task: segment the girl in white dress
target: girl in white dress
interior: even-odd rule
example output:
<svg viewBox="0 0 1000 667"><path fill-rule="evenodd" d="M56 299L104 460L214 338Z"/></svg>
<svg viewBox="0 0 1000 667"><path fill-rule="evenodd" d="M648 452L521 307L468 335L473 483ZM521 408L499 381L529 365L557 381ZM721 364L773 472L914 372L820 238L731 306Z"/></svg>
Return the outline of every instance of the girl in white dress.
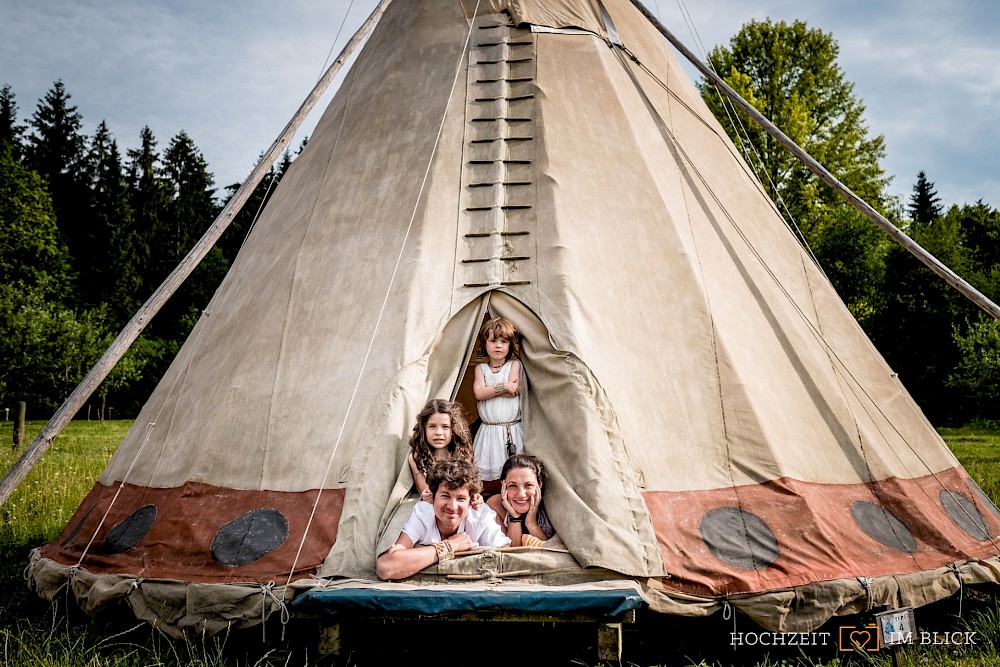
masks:
<svg viewBox="0 0 1000 667"><path fill-rule="evenodd" d="M504 463L511 455L523 452L523 432L521 420L521 370L517 329L508 319L498 317L486 322L481 335L481 348L488 361L475 367L474 389L481 424L474 439L474 452L475 464L484 482L498 480Z"/></svg>

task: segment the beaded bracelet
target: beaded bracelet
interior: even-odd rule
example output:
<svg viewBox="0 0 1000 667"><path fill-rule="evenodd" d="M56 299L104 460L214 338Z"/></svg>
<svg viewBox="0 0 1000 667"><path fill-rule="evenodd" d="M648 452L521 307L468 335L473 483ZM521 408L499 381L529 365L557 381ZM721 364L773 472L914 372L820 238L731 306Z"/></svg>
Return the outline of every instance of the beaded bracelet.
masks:
<svg viewBox="0 0 1000 667"><path fill-rule="evenodd" d="M445 561L454 558L454 551L451 543L446 540L442 540L433 544L437 555L438 562Z"/></svg>

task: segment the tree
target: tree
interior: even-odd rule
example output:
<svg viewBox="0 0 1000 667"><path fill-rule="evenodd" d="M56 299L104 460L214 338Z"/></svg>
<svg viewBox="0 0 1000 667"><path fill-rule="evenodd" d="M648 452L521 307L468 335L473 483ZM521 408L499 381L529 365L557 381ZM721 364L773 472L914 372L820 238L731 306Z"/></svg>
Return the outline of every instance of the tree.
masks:
<svg viewBox="0 0 1000 667"><path fill-rule="evenodd" d="M154 358L149 353L147 340L140 336L129 348L119 360L95 392L101 399L99 411L99 418L103 421L108 415L108 399L120 400L125 404L119 413L123 416L137 412L137 407L130 404L130 396L143 378L145 369ZM108 333L101 342L101 346L105 351L113 344L115 336ZM143 395L143 402L147 395Z"/></svg>
<svg viewBox="0 0 1000 667"><path fill-rule="evenodd" d="M86 140L81 134L82 118L75 106L70 105L70 97L61 81L57 81L39 103L31 120L31 133L27 139L26 156L28 164L46 179L56 214L56 221L78 271L84 269L89 260L85 225L89 194L85 181L83 158Z"/></svg>
<svg viewBox="0 0 1000 667"><path fill-rule="evenodd" d="M968 415L982 420L997 421L1000 417L1000 322L986 318L981 318L963 332L960 327L956 326L953 333L956 346L959 352L959 361L947 378L947 386L957 392L960 399L968 410Z"/></svg>
<svg viewBox="0 0 1000 667"><path fill-rule="evenodd" d="M19 159L23 150L23 138L24 126L18 123L15 97L9 84L5 84L0 90L0 151L5 147L9 147L14 157Z"/></svg>
<svg viewBox="0 0 1000 667"><path fill-rule="evenodd" d="M214 199L213 177L208 171L206 162L189 136L182 131L172 139L163 157L163 172L166 184L172 196L167 207L169 225L160 225L155 236L154 261L158 283L170 273L194 245L214 219L219 209ZM217 247L210 254L192 274L164 307L162 315L153 325L157 335L174 340L181 340L187 335L224 275L228 266Z"/></svg>
<svg viewBox="0 0 1000 667"><path fill-rule="evenodd" d="M28 139L28 156L30 165L52 182L62 176L75 176L78 172L85 143L80 131L82 124L82 117L75 106L69 104L70 96L61 80L57 80L39 103L32 117L31 125L32 133Z"/></svg>
<svg viewBox="0 0 1000 667"><path fill-rule="evenodd" d="M0 284L0 355L5 361L0 366L0 402L8 404L16 400L26 400L35 418L50 414L65 399L103 352L102 342L106 334L91 312L77 313L60 303L46 299L42 290L18 284Z"/></svg>
<svg viewBox="0 0 1000 667"><path fill-rule="evenodd" d="M839 48L832 36L798 21L791 23L766 21L746 23L726 47L716 47L709 57L716 70L730 86L853 191L885 215L892 199L885 193L889 180L880 164L885 152L883 136L870 137L863 119L864 107L837 62ZM838 291L858 319L866 325L880 308L880 287L887 244L881 234L742 111L726 111L721 95L703 80L699 85L703 98L759 176L762 185L790 221L799 228Z"/></svg>
<svg viewBox="0 0 1000 667"><path fill-rule="evenodd" d="M69 254L59 235L51 200L41 177L15 159L10 146L0 146L0 284L17 285L36 290L46 299L61 300L68 298L73 280Z"/></svg>
<svg viewBox="0 0 1000 667"><path fill-rule="evenodd" d="M128 151L129 159L127 173L129 184L129 201L133 217L133 228L122 232L128 237L119 240L118 247L123 254L118 258L121 263L130 262L130 271L120 271L122 289L131 296L132 303L127 304L128 313L134 312L160 282L157 278L159 272L151 269L153 241L162 226L167 225L167 210L170 200L170 188L161 174L156 140L148 125L140 131L140 147Z"/></svg>
<svg viewBox="0 0 1000 667"><path fill-rule="evenodd" d="M963 233L961 243L968 257L969 266L962 275L995 302L1000 296L1000 212L994 209L980 199L976 203L951 208L945 215L949 217L957 217Z"/></svg>
<svg viewBox="0 0 1000 667"><path fill-rule="evenodd" d="M172 190L172 200L169 206L171 228L164 230L167 236L161 239L166 254L163 259L167 262L167 274L183 258L213 220L218 210L214 197L214 178L208 171L206 162L189 136L181 130L171 141L163 155L163 171L167 184Z"/></svg>
<svg viewBox="0 0 1000 667"><path fill-rule="evenodd" d="M42 178L15 159L9 145L0 148L0 360L0 402L7 405L16 400L26 400L36 416L55 407L97 357L95 343L101 331L87 314L78 315L67 306L72 278L69 255L58 234L52 203Z"/></svg>
<svg viewBox="0 0 1000 667"><path fill-rule="evenodd" d="M886 284L886 308L878 319L874 340L910 392L931 419L938 423L961 423L996 412L988 404L982 378L988 377L990 329L979 323L981 315L977 307L902 249L895 249L889 254ZM980 201L975 204L952 207L929 223L911 226L909 233L915 241L994 301L1000 296L1000 213Z"/></svg>
<svg viewBox="0 0 1000 667"><path fill-rule="evenodd" d="M220 238L217 245L230 264L234 261L246 237L249 233L260 212L270 199L275 189L293 161L292 154L286 150L277 164L270 167L266 175L257 186ZM227 192L226 199L227 203L236 193L242 184L234 183L226 188ZM262 153L259 159L264 158Z"/></svg>
<svg viewBox="0 0 1000 667"><path fill-rule="evenodd" d="M83 303L90 307L110 301L116 296L119 276L117 272L123 268L118 261L121 251L116 244L122 240L122 231L130 228L131 211L129 206L127 184L118 147L107 126L106 122L102 121L90 143L84 162L90 193L89 212L90 216L85 226L85 241L80 247L87 250L89 260L81 270L80 293Z"/></svg>
<svg viewBox="0 0 1000 667"><path fill-rule="evenodd" d="M911 221L916 225L928 225L941 215L942 208L933 183L927 180L925 172L921 170L918 174L916 183L913 187L913 192L909 201L908 211Z"/></svg>
<svg viewBox="0 0 1000 667"><path fill-rule="evenodd" d="M911 395L935 424L962 421L958 415L960 407L953 392L948 391L945 385L948 375L958 362L959 353L953 338L954 325L975 316L975 307L967 300L900 246L894 246L888 253L884 287L886 304L876 319L872 338ZM909 231L910 236L929 252L962 276L970 271L969 255L963 247L964 232L958 215L943 216L926 226L914 226Z"/></svg>

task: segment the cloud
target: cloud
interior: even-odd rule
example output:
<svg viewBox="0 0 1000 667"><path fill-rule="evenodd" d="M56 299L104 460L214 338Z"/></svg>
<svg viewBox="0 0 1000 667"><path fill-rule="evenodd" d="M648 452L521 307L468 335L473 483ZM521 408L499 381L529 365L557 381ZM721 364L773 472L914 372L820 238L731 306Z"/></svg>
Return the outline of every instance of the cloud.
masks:
<svg viewBox="0 0 1000 667"><path fill-rule="evenodd" d="M179 130L187 131L204 155L220 187L243 179L288 121L319 76L347 6L347 0L320 3L315 1L276 3L253 0L240 3L150 2L136 3L129 0L47 0L43 3L9 0L11 21L0 22L0 62L17 64L0 69L0 81L12 84L22 118L29 118L36 105L55 80L61 78L84 120L84 132L89 134L105 118L121 149L137 146L140 129L149 124L162 149ZM367 14L359 17L357 8L351 13L359 24ZM349 24L344 31L349 35L355 28Z"/></svg>

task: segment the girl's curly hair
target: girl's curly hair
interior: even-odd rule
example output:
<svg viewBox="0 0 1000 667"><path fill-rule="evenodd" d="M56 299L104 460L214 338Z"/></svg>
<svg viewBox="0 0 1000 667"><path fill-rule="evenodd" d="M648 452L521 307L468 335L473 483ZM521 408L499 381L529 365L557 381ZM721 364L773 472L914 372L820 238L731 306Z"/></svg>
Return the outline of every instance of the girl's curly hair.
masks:
<svg viewBox="0 0 1000 667"><path fill-rule="evenodd" d="M474 458L473 439L461 404L443 399L431 399L418 415L409 443L418 470L426 475L435 462L432 449L426 438L426 428L429 418L434 414L448 414L451 420L452 439L448 446L448 450L451 460L463 460L471 463Z"/></svg>

